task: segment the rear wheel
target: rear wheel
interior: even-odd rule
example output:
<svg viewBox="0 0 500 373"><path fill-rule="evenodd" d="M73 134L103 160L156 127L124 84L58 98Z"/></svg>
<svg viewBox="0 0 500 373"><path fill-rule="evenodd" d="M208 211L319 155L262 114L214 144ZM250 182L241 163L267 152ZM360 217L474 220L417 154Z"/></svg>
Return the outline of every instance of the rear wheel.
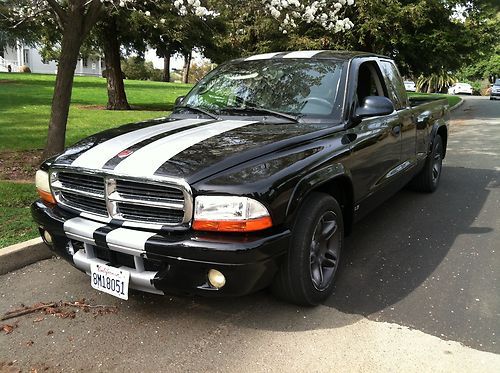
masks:
<svg viewBox="0 0 500 373"><path fill-rule="evenodd" d="M443 142L440 135L436 135L435 139L434 139L432 151L426 160L424 167L420 173L416 175L412 182L412 186L419 191L431 193L435 191L438 187L441 175L444 152Z"/></svg>
<svg viewBox="0 0 500 373"><path fill-rule="evenodd" d="M338 267L344 240L344 229L342 211L337 201L329 195L322 193L312 193L306 200L298 211L296 221L293 228L291 241L288 255L273 283L273 291L276 296L300 305L316 305L324 301L332 293L334 280Z"/></svg>

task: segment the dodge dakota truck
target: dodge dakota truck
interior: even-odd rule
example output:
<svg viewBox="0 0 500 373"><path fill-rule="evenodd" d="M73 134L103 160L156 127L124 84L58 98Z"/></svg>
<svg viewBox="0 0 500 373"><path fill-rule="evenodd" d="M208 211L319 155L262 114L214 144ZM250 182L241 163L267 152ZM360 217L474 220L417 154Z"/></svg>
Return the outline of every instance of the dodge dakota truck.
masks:
<svg viewBox="0 0 500 373"><path fill-rule="evenodd" d="M448 106L446 100L408 100L403 81L393 61L387 57L359 52L333 51L297 51L256 55L224 63L208 74L184 97L179 98L171 116L110 129L84 139L42 164L36 175L36 187L40 197L31 207L42 237L52 250L89 276L91 287L127 300L130 289L159 294L185 294L213 296L239 296L268 287L279 297L299 305L316 305L325 300L331 293L344 246L344 237L352 231L352 224L407 184L421 192L432 192L438 187L448 136Z"/></svg>

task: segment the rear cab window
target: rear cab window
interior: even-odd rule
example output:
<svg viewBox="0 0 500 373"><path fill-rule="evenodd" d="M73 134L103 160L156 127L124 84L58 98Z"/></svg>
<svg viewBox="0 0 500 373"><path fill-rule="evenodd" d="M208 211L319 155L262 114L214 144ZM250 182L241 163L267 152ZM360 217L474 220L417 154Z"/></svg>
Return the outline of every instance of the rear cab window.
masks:
<svg viewBox="0 0 500 373"><path fill-rule="evenodd" d="M408 99L403 81L396 66L390 61L386 60L380 60L380 66L388 88L389 97L393 102L396 110L400 110L404 108L408 107Z"/></svg>

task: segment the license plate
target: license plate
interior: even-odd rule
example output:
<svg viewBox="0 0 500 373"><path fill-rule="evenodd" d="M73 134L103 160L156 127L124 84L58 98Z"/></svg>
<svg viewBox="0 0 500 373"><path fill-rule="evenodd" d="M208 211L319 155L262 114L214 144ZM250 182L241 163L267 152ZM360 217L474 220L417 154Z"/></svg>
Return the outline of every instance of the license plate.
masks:
<svg viewBox="0 0 500 373"><path fill-rule="evenodd" d="M130 272L122 269L109 266L108 265L92 263L91 266L91 285L93 288L125 300L128 300L128 289L130 274Z"/></svg>

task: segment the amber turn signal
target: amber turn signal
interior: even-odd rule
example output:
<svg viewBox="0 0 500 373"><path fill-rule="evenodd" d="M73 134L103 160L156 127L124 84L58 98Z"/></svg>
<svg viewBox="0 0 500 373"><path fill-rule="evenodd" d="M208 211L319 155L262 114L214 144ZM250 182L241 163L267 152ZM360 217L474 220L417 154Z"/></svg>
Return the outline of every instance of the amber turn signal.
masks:
<svg viewBox="0 0 500 373"><path fill-rule="evenodd" d="M266 229L272 227L272 222L271 217L267 216L259 218L242 221L227 221L205 220L194 220L193 225L193 229L203 231L233 232L249 232L261 230Z"/></svg>
<svg viewBox="0 0 500 373"><path fill-rule="evenodd" d="M51 193L37 188L38 195L39 195L42 200L52 204L56 204L56 202L52 194Z"/></svg>

